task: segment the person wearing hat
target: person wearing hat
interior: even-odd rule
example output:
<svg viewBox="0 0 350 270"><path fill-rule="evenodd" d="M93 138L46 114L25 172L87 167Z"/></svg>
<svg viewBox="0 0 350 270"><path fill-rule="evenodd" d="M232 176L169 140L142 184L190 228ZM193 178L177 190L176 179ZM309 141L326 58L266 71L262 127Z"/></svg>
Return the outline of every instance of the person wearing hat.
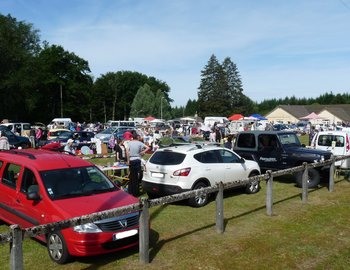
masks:
<svg viewBox="0 0 350 270"><path fill-rule="evenodd" d="M66 152L70 153L75 154L75 150L73 146L73 144L74 140L72 139L68 139L67 143L64 148L64 152Z"/></svg>

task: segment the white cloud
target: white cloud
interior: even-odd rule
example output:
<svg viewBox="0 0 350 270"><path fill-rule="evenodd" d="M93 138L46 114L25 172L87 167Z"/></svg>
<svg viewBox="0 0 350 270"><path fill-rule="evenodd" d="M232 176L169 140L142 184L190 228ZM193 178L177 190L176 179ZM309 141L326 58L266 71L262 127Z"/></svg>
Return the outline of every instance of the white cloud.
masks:
<svg viewBox="0 0 350 270"><path fill-rule="evenodd" d="M350 26L350 10L345 8L341 1L300 0L290 1L269 0L265 1L248 1L230 0L220 1L204 0L200 1L190 0L165 1L157 0L144 1L112 0L94 1L64 0L5 0L0 3L0 9L12 14L20 20L34 23L35 27L41 30L42 38L53 44L58 44L88 61L95 77L110 71L127 70L138 71L166 82L171 88L170 97L174 99L174 105L185 105L188 99L196 98L200 79L200 73L213 53L220 61L229 56L236 64L241 74L245 94L254 100L260 101L266 98L291 96L302 97L313 97L328 91L346 91L348 86L350 38L347 33Z"/></svg>

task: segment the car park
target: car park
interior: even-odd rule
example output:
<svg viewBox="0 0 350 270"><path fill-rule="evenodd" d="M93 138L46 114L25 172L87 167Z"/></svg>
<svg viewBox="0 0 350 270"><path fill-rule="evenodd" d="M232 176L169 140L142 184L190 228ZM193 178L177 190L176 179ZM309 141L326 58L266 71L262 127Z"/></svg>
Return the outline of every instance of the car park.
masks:
<svg viewBox="0 0 350 270"><path fill-rule="evenodd" d="M0 220L10 224L18 224L22 229L45 224L56 222L115 208L127 206L138 202L138 199L125 192L115 185L106 175L90 162L71 155L49 151L32 149L14 150L0 151ZM138 224L139 212L135 212L124 215L101 220L68 228L61 229L58 227L45 235L40 235L36 238L46 244L50 258L55 262L61 264L67 262L73 256L90 256L108 253L134 246L138 244Z"/></svg>
<svg viewBox="0 0 350 270"><path fill-rule="evenodd" d="M20 136L17 135L8 129L8 127L1 125L0 128L0 132L8 138L9 142L11 148L19 148L17 147L24 148L28 148L32 146L28 137Z"/></svg>
<svg viewBox="0 0 350 270"><path fill-rule="evenodd" d="M146 163L142 181L142 185L144 189L151 198L174 194L206 187L213 186L222 181L224 183L243 179L260 174L260 169L258 165L255 161L245 160L231 150L213 145L186 144L188 145L175 146L158 149L149 159ZM208 195L200 195L189 199L189 204L195 207L200 207L205 205L209 199ZM258 181L254 181L247 185L243 185L247 193L255 193L259 191L260 186Z"/></svg>
<svg viewBox="0 0 350 270"><path fill-rule="evenodd" d="M263 172L270 170L274 171L286 169L302 165L304 162L313 163L331 159L331 152L307 148L301 144L299 139L296 133L291 131L245 131L237 134L233 150L246 159L254 160L259 163L260 167ZM318 186L321 175L329 176L329 165L308 169L308 187L311 188ZM302 187L302 171L301 171L294 174L296 183L299 187Z"/></svg>

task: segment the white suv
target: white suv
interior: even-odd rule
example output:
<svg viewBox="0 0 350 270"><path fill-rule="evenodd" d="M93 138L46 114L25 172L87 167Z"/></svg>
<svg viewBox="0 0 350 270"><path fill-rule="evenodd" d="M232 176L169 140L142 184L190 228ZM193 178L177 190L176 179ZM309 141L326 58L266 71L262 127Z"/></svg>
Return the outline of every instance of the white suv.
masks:
<svg viewBox="0 0 350 270"><path fill-rule="evenodd" d="M146 163L142 183L143 188L151 198L179 193L186 191L212 186L219 182L225 183L246 178L260 174L260 169L258 164L254 161L244 159L229 149L212 145L200 145L191 144L187 145L176 146L160 149L154 153ZM204 195L189 199L189 204L195 207L200 207L205 205L208 201L208 196ZM256 181L244 187L249 194L258 192L260 188L259 181Z"/></svg>

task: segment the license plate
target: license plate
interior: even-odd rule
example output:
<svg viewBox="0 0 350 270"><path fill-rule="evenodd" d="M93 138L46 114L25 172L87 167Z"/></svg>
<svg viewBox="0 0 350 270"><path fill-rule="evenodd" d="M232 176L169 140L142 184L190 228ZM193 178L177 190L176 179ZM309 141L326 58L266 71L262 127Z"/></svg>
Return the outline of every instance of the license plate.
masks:
<svg viewBox="0 0 350 270"><path fill-rule="evenodd" d="M116 233L113 235L113 239L114 241L129 237L137 234L138 232L137 228L132 230Z"/></svg>
<svg viewBox="0 0 350 270"><path fill-rule="evenodd" d="M152 173L152 177L159 178L163 178L164 176L164 174L162 173Z"/></svg>

